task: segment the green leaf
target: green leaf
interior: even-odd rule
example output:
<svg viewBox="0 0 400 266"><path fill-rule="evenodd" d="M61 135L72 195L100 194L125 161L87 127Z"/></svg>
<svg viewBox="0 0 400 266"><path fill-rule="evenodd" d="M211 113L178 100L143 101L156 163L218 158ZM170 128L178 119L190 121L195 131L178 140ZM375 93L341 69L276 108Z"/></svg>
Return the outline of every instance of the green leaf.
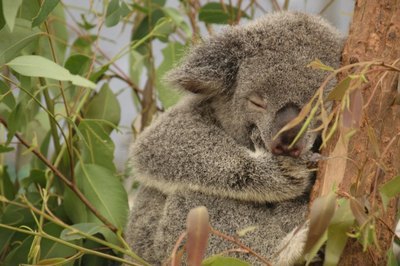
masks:
<svg viewBox="0 0 400 266"><path fill-rule="evenodd" d="M73 42L72 48L73 50L78 52L82 54L90 55L94 54L93 53L91 46L97 39L97 36L95 35L83 35L79 37Z"/></svg>
<svg viewBox="0 0 400 266"><path fill-rule="evenodd" d="M93 164L85 164L79 163L74 170L75 174L76 184L86 197L97 210L118 228L122 230L125 226L127 218L128 208L128 201L126 192L117 176L110 170L101 166ZM98 224L102 224L94 214L90 212L76 196L68 188L65 192L64 208L67 214L74 223L93 222Z"/></svg>
<svg viewBox="0 0 400 266"><path fill-rule="evenodd" d="M108 5L106 12L105 26L110 27L117 25L120 19L121 15L120 4L120 0L111 0L111 1Z"/></svg>
<svg viewBox="0 0 400 266"><path fill-rule="evenodd" d="M142 19L137 21L136 25L134 25L132 32L132 41L139 40L140 40L146 36L150 33L161 18L165 17L165 14L159 9L155 9L151 14L151 16L143 16L143 18ZM144 43L143 45L137 48L136 50L144 55L148 54L147 53L147 49Z"/></svg>
<svg viewBox="0 0 400 266"><path fill-rule="evenodd" d="M91 74L90 79L90 80L94 82L98 82L102 77L107 70L108 70L110 65L109 64L105 64L107 65L104 65L96 71L95 72Z"/></svg>
<svg viewBox="0 0 400 266"><path fill-rule="evenodd" d="M231 7L228 5L226 5L226 12L220 2L209 2L200 8L199 13L199 20L204 22L206 23L223 24L227 24L232 22L236 20L239 13L239 9L235 7ZM245 17L248 18L249 16L243 11L241 11L241 17Z"/></svg>
<svg viewBox="0 0 400 266"><path fill-rule="evenodd" d="M24 56L21 56L14 59L6 64L11 68L22 75L33 77L43 77L57 80L66 81L71 81L74 85L86 87L91 88L95 88L96 84L80 76L71 74L68 70L57 64L43 57L35 55L28 55Z"/></svg>
<svg viewBox="0 0 400 266"><path fill-rule="evenodd" d="M341 81L329 94L327 98L327 100L335 100L340 101L343 97L345 94L345 93L349 87L350 83L352 79L349 77L347 77Z"/></svg>
<svg viewBox="0 0 400 266"><path fill-rule="evenodd" d="M185 32L186 36L186 37L190 38L192 34L192 30L191 29L186 22L184 17L177 9L168 7L163 7L162 9L166 16L172 19L176 25L182 29Z"/></svg>
<svg viewBox="0 0 400 266"><path fill-rule="evenodd" d="M304 255L304 259L306 260L306 266L310 265L310 264L315 257L318 253L318 252L326 241L327 241L327 231L324 231L324 232L314 245L312 247L307 254Z"/></svg>
<svg viewBox="0 0 400 266"><path fill-rule="evenodd" d="M331 72L335 70L335 69L327 65L326 65L323 63L318 59L317 59L313 61L308 64L307 67L311 67L311 68L323 70L327 71L331 71Z"/></svg>
<svg viewBox="0 0 400 266"><path fill-rule="evenodd" d="M307 240L305 244L304 251L306 253L310 252L313 246L318 243L319 239L322 238L325 233L334 214L336 205L336 197L334 193L330 192L329 194L316 198L311 207L310 214L310 225L309 227L313 230L309 230Z"/></svg>
<svg viewBox="0 0 400 266"><path fill-rule="evenodd" d="M81 239L85 239L85 237L78 233L76 231L80 231L88 235L94 235L98 233L102 234L105 238L106 240L110 242L118 245L118 239L117 237L108 227L94 223L78 223L80 224L75 224L71 226L74 229L65 229L61 232L60 237L62 239L68 241L76 240Z"/></svg>
<svg viewBox="0 0 400 266"><path fill-rule="evenodd" d="M22 0L2 0L2 6L4 18L7 25L11 32L13 31L17 13L22 3Z"/></svg>
<svg viewBox="0 0 400 266"><path fill-rule="evenodd" d="M7 146L0 144L0 153L6 153L14 150L14 147Z"/></svg>
<svg viewBox="0 0 400 266"><path fill-rule="evenodd" d="M104 120L112 124L113 125L118 126L120 120L120 116L121 110L119 102L117 99L116 95L112 92L107 83L105 83L102 87L98 94L93 97L89 103L85 113L85 118L91 119L95 119ZM113 127L109 126L103 127L109 132L113 131Z"/></svg>
<svg viewBox="0 0 400 266"><path fill-rule="evenodd" d="M22 19L17 19L13 33L7 27L3 27L0 31L0 66L8 62L17 56L23 48L27 46L36 40L42 34L37 28L31 29L29 21Z"/></svg>
<svg viewBox="0 0 400 266"><path fill-rule="evenodd" d="M203 261L201 265L204 266L227 266L225 265L234 266L250 266L250 264L246 262L235 258L225 257L218 255L207 258L208 259L203 260Z"/></svg>
<svg viewBox="0 0 400 266"><path fill-rule="evenodd" d="M56 258L61 258L59 257L67 258L75 254L75 249L47 239L42 239L41 244L41 257L42 259L47 258L45 259ZM58 238L63 228L55 224L49 223L44 226L44 231L49 234ZM62 264L65 265L73 265L73 261L68 264Z"/></svg>
<svg viewBox="0 0 400 266"><path fill-rule="evenodd" d="M0 254L5 254L6 249L8 248L11 243L11 241L15 233L15 231L10 230L2 228L0 228Z"/></svg>
<svg viewBox="0 0 400 266"><path fill-rule="evenodd" d="M35 265L47 265L51 266L58 265L68 265L65 263L69 260L66 258L51 258L49 259L42 259L38 261Z"/></svg>
<svg viewBox="0 0 400 266"><path fill-rule="evenodd" d="M91 60L88 56L80 54L74 54L69 57L64 65L67 70L72 74L77 75L77 74L84 75L89 69L89 65L90 67Z"/></svg>
<svg viewBox="0 0 400 266"><path fill-rule="evenodd" d="M385 208L385 210L390 199L394 197L400 193L400 175L393 178L381 186L379 189L382 198L383 204L383 205Z"/></svg>
<svg viewBox="0 0 400 266"><path fill-rule="evenodd" d="M348 237L347 232L349 232L350 226L354 224L355 219L350 208L349 201L344 199L339 200L339 205L332 219L328 229L328 235L326 247L325 251L325 255L324 266L331 266L338 265L339 260L346 244Z"/></svg>
<svg viewBox="0 0 400 266"><path fill-rule="evenodd" d="M157 21L157 23L151 33L152 35L156 37L161 41L166 42L168 41L168 37L175 29L175 25L172 19L164 17Z"/></svg>
<svg viewBox="0 0 400 266"><path fill-rule="evenodd" d="M135 84L140 84L140 80L142 76L142 73L144 69L145 65L145 55L142 54L134 50L131 50L130 55L130 76L132 80Z"/></svg>
<svg viewBox="0 0 400 266"><path fill-rule="evenodd" d="M26 189L28 189L31 184L37 184L41 187L45 187L46 185L46 178L45 171L37 169L32 169L29 176L21 180L22 186Z"/></svg>
<svg viewBox="0 0 400 266"><path fill-rule="evenodd" d="M86 30L90 30L94 28L95 26L96 28L96 24L89 23L86 18L85 14L80 14L81 18L83 22L81 23L78 22L77 24L82 28Z"/></svg>
<svg viewBox="0 0 400 266"><path fill-rule="evenodd" d="M12 200L14 199L16 194L16 190L11 180L7 170L7 166L0 166L0 195L1 195L5 196L8 200Z"/></svg>
<svg viewBox="0 0 400 266"><path fill-rule="evenodd" d="M23 102L21 102L13 109L8 118L8 141L11 141L11 139L17 131L22 131L24 127L28 124L29 120L28 119L27 112L26 112L28 108L27 107Z"/></svg>
<svg viewBox="0 0 400 266"><path fill-rule="evenodd" d="M387 258L387 266L400 266L400 254L398 253L399 249L398 247L396 250L397 258L396 255L394 253L394 248L389 248L386 254Z"/></svg>
<svg viewBox="0 0 400 266"><path fill-rule="evenodd" d="M172 88L162 80L162 78L166 72L170 70L175 64L175 63L179 61L183 54L185 46L177 42L169 42L162 52L164 59L159 67L158 66L157 73L156 86L159 98L165 108L167 108L173 105L180 99L181 95L179 91Z"/></svg>
<svg viewBox="0 0 400 266"><path fill-rule="evenodd" d="M16 247L7 253L2 265L7 266L12 266L24 264L28 263L27 258L27 254L29 254L29 251L33 240L33 236L27 236L27 237L20 240L20 244Z"/></svg>
<svg viewBox="0 0 400 266"><path fill-rule="evenodd" d="M105 128L106 125L100 121L94 120L83 119L80 123L78 128L83 139L81 141L81 149L82 158L85 163L90 163L100 165L114 172L116 170L115 166L113 162L114 158L114 144L109 135L109 132Z"/></svg>
<svg viewBox="0 0 400 266"><path fill-rule="evenodd" d="M0 29L2 29L6 24L3 13L3 6L0 2Z"/></svg>
<svg viewBox="0 0 400 266"><path fill-rule="evenodd" d="M34 27L38 26L45 21L52 10L56 7L59 2L59 0L44 0L44 1L41 6L39 12L32 22L32 27Z"/></svg>
<svg viewBox="0 0 400 266"><path fill-rule="evenodd" d="M1 79L0 82L0 102L1 104L5 104L9 109L13 109L15 107L16 103L15 99L12 93L11 94L11 90L6 83L4 83Z"/></svg>

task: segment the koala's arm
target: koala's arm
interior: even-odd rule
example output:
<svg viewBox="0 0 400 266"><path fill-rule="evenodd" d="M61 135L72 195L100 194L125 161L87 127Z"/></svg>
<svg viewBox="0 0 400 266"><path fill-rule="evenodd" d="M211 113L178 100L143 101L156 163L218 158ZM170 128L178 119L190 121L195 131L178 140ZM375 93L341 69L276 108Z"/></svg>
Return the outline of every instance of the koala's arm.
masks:
<svg viewBox="0 0 400 266"><path fill-rule="evenodd" d="M181 110L178 108L163 115L149 128L143 132L134 144L131 151L133 169L138 181L147 186L154 187L166 193L173 192L179 189L186 189L243 200L260 201L279 201L294 198L304 193L310 184L310 173L300 159L295 159L284 157L275 157L266 152L259 151L253 152L243 146L239 145L212 121L207 120L193 112Z"/></svg>

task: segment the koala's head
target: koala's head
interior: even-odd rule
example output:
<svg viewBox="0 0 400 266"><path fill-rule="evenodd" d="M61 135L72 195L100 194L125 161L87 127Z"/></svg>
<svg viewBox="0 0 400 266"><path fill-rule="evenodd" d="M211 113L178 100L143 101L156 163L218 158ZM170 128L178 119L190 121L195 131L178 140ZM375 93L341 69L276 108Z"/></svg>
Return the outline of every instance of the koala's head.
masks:
<svg viewBox="0 0 400 266"><path fill-rule="evenodd" d="M306 66L312 61L319 59L324 63L333 67L339 67L343 38L333 27L319 17L298 13L285 12L269 15L243 26L228 27L221 34L211 38L191 50L180 65L169 73L167 80L186 90L199 95L199 99L207 100L215 111L216 116L224 130L240 143L250 148L253 146L252 137L256 130L266 149L277 155L288 155L296 157L301 153L310 149L316 139L316 134L307 132L300 140L293 149L287 149L301 125L281 135L277 140L273 140L273 136L287 123L297 116L304 104L308 102L328 74L324 71L312 69Z"/></svg>

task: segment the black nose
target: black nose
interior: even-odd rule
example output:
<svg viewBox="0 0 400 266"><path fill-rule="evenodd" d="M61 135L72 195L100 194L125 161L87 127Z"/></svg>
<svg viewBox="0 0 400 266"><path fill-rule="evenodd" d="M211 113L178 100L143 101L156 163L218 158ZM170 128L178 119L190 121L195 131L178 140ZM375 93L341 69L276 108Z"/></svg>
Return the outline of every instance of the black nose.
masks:
<svg viewBox="0 0 400 266"><path fill-rule="evenodd" d="M296 158L300 156L301 153L303 148L301 144L299 142L295 143L291 148L290 146L295 138L298 132L297 130L293 131L294 130L290 130L286 132L284 132L275 140L273 142L271 146L271 151L274 155L278 155L294 157Z"/></svg>

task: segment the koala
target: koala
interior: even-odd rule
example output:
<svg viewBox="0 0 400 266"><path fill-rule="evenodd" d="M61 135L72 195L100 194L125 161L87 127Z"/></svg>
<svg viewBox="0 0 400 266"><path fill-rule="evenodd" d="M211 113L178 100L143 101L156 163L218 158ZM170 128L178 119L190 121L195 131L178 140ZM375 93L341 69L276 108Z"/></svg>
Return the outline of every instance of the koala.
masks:
<svg viewBox="0 0 400 266"><path fill-rule="evenodd" d="M227 27L219 34L190 49L182 62L167 75L166 80L188 93L178 104L161 115L147 128L143 131L131 147L131 162L135 177L140 184L126 231L126 238L132 249L139 255L153 265L160 265L169 257L179 235L185 230L186 218L190 209L201 205L208 208L211 227L234 237L238 231L251 227L255 229L239 237L240 241L267 259L274 265L292 265L301 257L308 230L306 219L309 192L313 181L313 173L307 167L309 156L317 137L315 132L305 132L294 146L290 146L301 125L283 133L277 138L273 138L283 126L297 116L301 109L310 99L326 77L326 72L306 67L310 62L318 58L324 63L333 67L339 67L343 38L339 32L321 18L301 13L281 12L267 15L246 25ZM234 244L215 236L209 236L207 256L224 252L237 248ZM229 252L229 256L240 258L255 266L263 264L256 258L244 252Z"/></svg>

